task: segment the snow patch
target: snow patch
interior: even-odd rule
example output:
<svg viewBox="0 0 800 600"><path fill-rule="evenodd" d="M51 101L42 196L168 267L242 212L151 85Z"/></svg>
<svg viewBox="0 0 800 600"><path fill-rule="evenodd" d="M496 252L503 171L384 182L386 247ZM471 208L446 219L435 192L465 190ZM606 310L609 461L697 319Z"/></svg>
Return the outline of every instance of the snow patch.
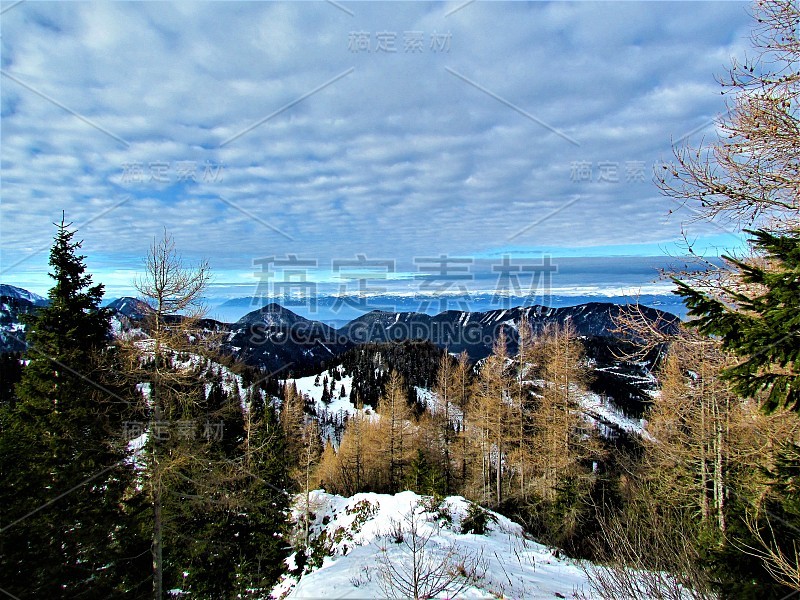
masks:
<svg viewBox="0 0 800 600"><path fill-rule="evenodd" d="M384 547L394 565L411 559L404 545L394 543L389 533L414 510L419 514L418 525L421 536L431 534L428 549L434 560L445 560L448 551L452 546L463 556L480 557L482 576L459 594L459 598L473 599L490 597L548 599L556 597L573 598L576 591L590 591L585 575L576 561L558 558L550 549L529 539L524 533L522 526L501 515L489 511L492 519L485 535L463 534L460 527L471 504L461 496L447 497L433 513L422 507L431 500L408 491L394 495L363 493L347 498L318 491L312 491L310 528L312 539L324 535L329 540L334 540L329 557L325 558L320 567L299 577L285 577L272 592L273 597L326 599L341 598L380 598L386 596L379 584L381 573L379 558ZM299 500L293 514L297 520L302 516ZM448 592L442 592L437 598L449 598ZM292 556L288 564L295 564ZM446 513L450 518L439 518Z"/></svg>

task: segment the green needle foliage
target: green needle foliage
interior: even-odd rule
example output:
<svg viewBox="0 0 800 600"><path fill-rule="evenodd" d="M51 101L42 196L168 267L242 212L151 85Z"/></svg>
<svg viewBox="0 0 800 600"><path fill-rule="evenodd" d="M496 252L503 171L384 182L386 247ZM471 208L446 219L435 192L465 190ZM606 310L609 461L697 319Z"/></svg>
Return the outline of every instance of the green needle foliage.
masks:
<svg viewBox="0 0 800 600"><path fill-rule="evenodd" d="M132 509L124 502L134 475L121 434L121 424L130 405L124 399L125 389L114 384L113 352L109 351L109 312L100 307L104 286L93 285L82 256L77 253L82 243L73 239L75 234L62 218L50 253L51 277L56 281L49 293L50 304L27 317L28 360L16 389L17 404L2 409L0 439L0 504L3 510L0 531L0 587L22 597L73 598L106 597L132 588L125 581L133 581L140 566L135 557L147 551L147 544L125 528Z"/></svg>
<svg viewBox="0 0 800 600"><path fill-rule="evenodd" d="M724 349L743 359L738 364L724 371L723 376L732 382L734 389L744 397L757 397L762 393L766 394L762 407L769 413L781 408L800 410L800 231L778 234L758 230L749 232L754 247L763 253L766 259L763 263L752 264L726 256L725 260L741 274L741 279L745 286L759 291L753 293L727 288L722 289L733 303L726 303L677 280L677 294L684 297L694 324L702 333L719 337Z"/></svg>

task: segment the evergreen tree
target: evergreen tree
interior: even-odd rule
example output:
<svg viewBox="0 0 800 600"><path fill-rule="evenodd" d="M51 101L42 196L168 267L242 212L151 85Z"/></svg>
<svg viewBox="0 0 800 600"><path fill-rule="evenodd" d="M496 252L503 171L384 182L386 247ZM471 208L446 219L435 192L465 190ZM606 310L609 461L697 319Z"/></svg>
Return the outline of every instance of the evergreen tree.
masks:
<svg viewBox="0 0 800 600"><path fill-rule="evenodd" d="M290 486L284 434L274 407L262 391L255 390L248 393L242 470L243 475L237 493L239 512L246 514L246 522L237 533L234 548L240 553L236 571L235 588L240 598L261 598L268 594L284 570L284 560L290 551L287 538L290 495L286 491Z"/></svg>
<svg viewBox="0 0 800 600"><path fill-rule="evenodd" d="M323 450L320 430L316 420L311 420L303 427L303 444L299 461L299 466L293 475L295 481L302 493L302 508L304 512L302 519L303 541L303 548L309 548L309 529L312 511L310 494L318 481L315 467L319 464L319 460Z"/></svg>
<svg viewBox="0 0 800 600"><path fill-rule="evenodd" d="M134 476L121 432L127 408L124 388L110 380L109 311L100 307L104 286L93 285L82 255L77 254L82 242L73 240L75 233L62 217L50 254L51 276L56 283L49 292L50 304L24 319L28 327L27 365L16 388L17 405L2 408L0 442L0 503L3 507L0 578L6 591L19 595L54 598L101 597L132 592L130 581L143 579L135 570L142 565L129 557L146 554L147 544L132 530L125 502Z"/></svg>
<svg viewBox="0 0 800 600"><path fill-rule="evenodd" d="M784 406L800 412L800 229L784 234L773 234L763 230L749 231L756 249L764 254L765 261L746 262L727 256L723 258L741 274L744 289L724 288L724 292L734 303L724 301L678 280L676 293L684 298L695 326L703 333L720 337L724 349L742 358L742 362L724 371L723 376L731 380L736 391L746 397L756 397L762 392L766 393L764 408L770 412Z"/></svg>
<svg viewBox="0 0 800 600"><path fill-rule="evenodd" d="M447 495L445 490L446 484L445 474L436 466L430 463L422 449L418 448L416 453L410 461L405 477L405 487L419 494L438 496Z"/></svg>
<svg viewBox="0 0 800 600"><path fill-rule="evenodd" d="M285 533L288 508L287 459L299 459L287 446L287 432L293 436L303 422L303 400L294 385L285 385L284 423L280 423L266 392L269 382L250 383L244 403L235 377L218 365L221 359L214 357L215 340L203 327L201 298L210 274L205 263L188 269L175 250L173 240L167 235L151 247L145 277L136 285L151 307L147 329L153 339L147 344L136 344L130 374L137 381L148 380L153 419L148 432L146 482L151 512L152 546L152 597L163 598L169 588L200 598L249 598L266 596L282 571L287 545ZM245 385L256 378L246 371L241 378Z"/></svg>
<svg viewBox="0 0 800 600"><path fill-rule="evenodd" d="M5 352L0 354L0 407L13 407L16 402L15 387L21 378L22 370L21 353L17 352Z"/></svg>
<svg viewBox="0 0 800 600"><path fill-rule="evenodd" d="M499 505L503 501L504 466L507 450L509 414L510 407L508 401L511 382L508 371L508 356L505 331L501 329L495 343L492 354L482 363L476 383L476 403L474 424L480 437L480 453L482 458L481 483L483 490L482 502L489 502L493 494L495 503Z"/></svg>
<svg viewBox="0 0 800 600"><path fill-rule="evenodd" d="M323 388L321 396L321 402L326 405L330 404L332 400L332 392L328 388L327 376L323 382Z"/></svg>
<svg viewBox="0 0 800 600"><path fill-rule="evenodd" d="M196 354L204 338L199 322L204 313L201 298L210 277L208 265L204 262L193 268L187 267L177 252L173 238L166 232L161 240L153 240L145 262L145 272L134 284L149 308L145 325L152 342L146 346L135 344L130 349L133 356L129 375L135 380L149 382L149 403L152 407L152 424L146 447L148 493L152 510L152 596L163 598L165 580L175 587L183 586L182 569L189 546L182 540L170 540L168 534L173 533L191 540L191 532L182 525L192 516L186 514L186 505L175 501L190 496L201 496L200 490L191 487L199 480L190 470L195 458L201 455L200 441L196 431L183 431L182 424L193 425L200 416L205 396L198 382L197 370L176 368L175 362L187 363L190 353ZM170 531L170 521L176 524Z"/></svg>
<svg viewBox="0 0 800 600"><path fill-rule="evenodd" d="M587 376L582 346L578 340L574 328L568 323L562 326L556 325L546 327L537 341L539 347L534 351L541 363L538 376L543 382L533 415L535 435L531 441L532 466L536 476L540 495L548 501L554 501L557 496L559 481L578 467L582 460L595 454L594 439L583 433L580 406L580 395L584 393Z"/></svg>
<svg viewBox="0 0 800 600"><path fill-rule="evenodd" d="M444 491L446 495L453 493L454 484L453 453L456 440L454 409L459 390L459 382L454 373L457 367L455 360L445 352L440 359L436 383L434 389L439 401L433 416L439 434L438 438L441 446L442 461L441 465L444 475Z"/></svg>
<svg viewBox="0 0 800 600"><path fill-rule="evenodd" d="M297 467L300 463L300 459L304 443L304 427L307 421L304 409L304 400L298 391L295 383L286 384L280 414L280 421L283 431L286 447L287 458L290 463L291 467Z"/></svg>

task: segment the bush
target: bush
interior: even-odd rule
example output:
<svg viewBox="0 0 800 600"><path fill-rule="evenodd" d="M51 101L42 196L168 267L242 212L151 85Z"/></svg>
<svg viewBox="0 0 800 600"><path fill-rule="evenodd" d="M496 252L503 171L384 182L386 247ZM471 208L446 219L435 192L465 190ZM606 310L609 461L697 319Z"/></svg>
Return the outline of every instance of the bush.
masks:
<svg viewBox="0 0 800 600"><path fill-rule="evenodd" d="M491 522L497 522L497 518L492 514L475 503L470 503L467 514L461 521L461 534L473 533L477 535L485 535L488 530L488 524Z"/></svg>
<svg viewBox="0 0 800 600"><path fill-rule="evenodd" d="M453 519L449 507L442 496L438 494L425 497L420 501L420 504L427 514L432 515L434 521L440 525L448 527L452 525Z"/></svg>

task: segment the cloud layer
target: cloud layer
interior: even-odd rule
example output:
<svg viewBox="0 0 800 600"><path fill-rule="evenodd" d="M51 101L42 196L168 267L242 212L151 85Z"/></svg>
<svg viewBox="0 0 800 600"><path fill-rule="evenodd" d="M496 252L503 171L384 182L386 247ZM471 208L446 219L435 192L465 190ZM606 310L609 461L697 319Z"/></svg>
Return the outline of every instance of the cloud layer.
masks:
<svg viewBox="0 0 800 600"><path fill-rule="evenodd" d="M630 245L632 253L678 238L681 216L665 217L673 206L651 184L653 164L671 157L671 140L698 129L692 140L714 133L712 119L725 108L713 76L747 49L750 23L745 4L712 2L472 3L454 12L459 3L225 3L24 3L2 14L2 280L27 285L46 274L47 248L62 210L79 227L90 266L102 280L120 284L138 267L150 241L166 227L189 258L207 257L225 281L252 279L253 258L297 252L323 263L361 253L410 263L413 257L440 254L476 256L504 247L583 248Z"/></svg>

